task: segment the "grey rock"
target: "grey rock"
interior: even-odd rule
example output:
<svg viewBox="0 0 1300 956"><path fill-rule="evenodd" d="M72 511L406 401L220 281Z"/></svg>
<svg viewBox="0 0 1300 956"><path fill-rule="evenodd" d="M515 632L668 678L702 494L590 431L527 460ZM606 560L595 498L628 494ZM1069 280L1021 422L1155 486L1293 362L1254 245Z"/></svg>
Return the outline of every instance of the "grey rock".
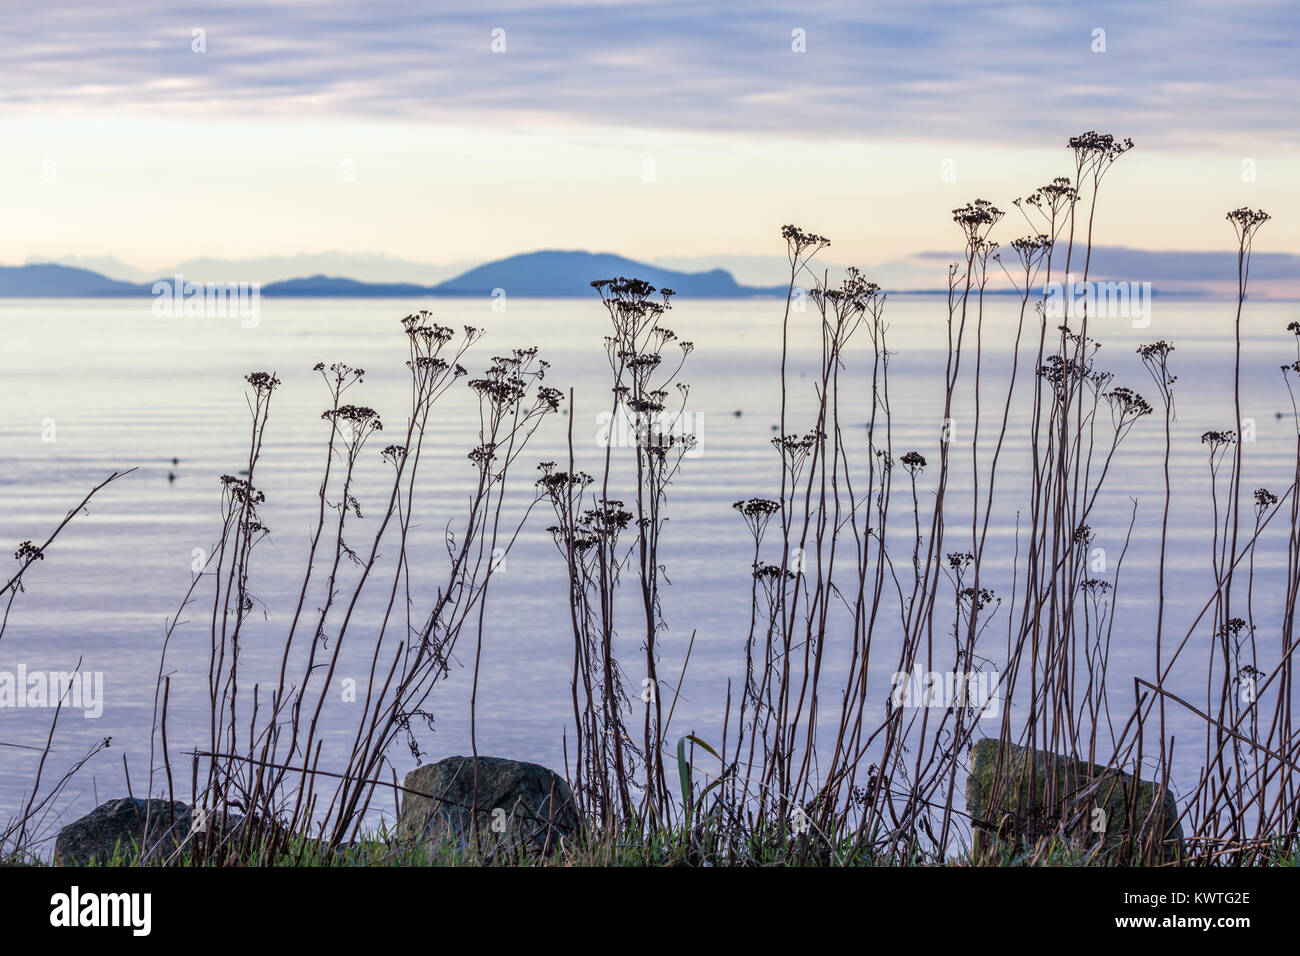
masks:
<svg viewBox="0 0 1300 956"><path fill-rule="evenodd" d="M1148 778L1135 783L1131 774L1044 751L1013 745L1000 748L998 739L985 738L971 748L971 772L967 782L967 810L972 819L977 854L997 844L1014 845L1061 831L1073 842L1109 854L1131 843L1148 844L1160 860L1176 859L1182 847L1183 836L1173 795Z"/></svg>
<svg viewBox="0 0 1300 956"><path fill-rule="evenodd" d="M120 798L108 801L77 820L60 829L55 839L54 858L60 865L81 866L107 863L118 849L134 856L137 847L152 859L169 854L183 842L191 827L192 811L187 804L159 799ZM148 834L144 832L148 816Z"/></svg>
<svg viewBox="0 0 1300 956"><path fill-rule="evenodd" d="M462 850L471 844L477 822L480 850L503 848L545 854L557 849L561 837L573 832L578 823L569 786L561 777L541 765L502 758L455 756L415 769L405 779L397 830L399 840L409 844L423 841L431 846L449 840Z"/></svg>

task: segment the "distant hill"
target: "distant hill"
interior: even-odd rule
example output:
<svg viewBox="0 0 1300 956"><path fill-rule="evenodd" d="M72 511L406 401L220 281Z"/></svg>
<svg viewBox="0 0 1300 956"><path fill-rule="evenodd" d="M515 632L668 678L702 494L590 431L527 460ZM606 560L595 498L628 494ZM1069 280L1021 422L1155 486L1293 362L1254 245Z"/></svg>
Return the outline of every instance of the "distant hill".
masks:
<svg viewBox="0 0 1300 956"><path fill-rule="evenodd" d="M92 297L151 294L151 286L114 280L88 269L52 264L31 264L17 267L0 266L0 297Z"/></svg>
<svg viewBox="0 0 1300 956"><path fill-rule="evenodd" d="M479 266L452 279L430 286L408 283L370 283L346 278L321 275L269 283L261 286L261 295L283 297L354 297L489 296L499 288L509 297L579 297L592 295L591 281L620 276L637 277L690 298L741 298L784 294L785 288L741 286L728 271L718 269L702 272L684 272L656 267L611 254L597 254L575 251L542 251L514 256ZM152 295L152 283L133 283L114 280L87 269L51 264L31 264L20 267L0 267L0 297L90 297ZM160 281L173 281L169 275Z"/></svg>
<svg viewBox="0 0 1300 956"><path fill-rule="evenodd" d="M488 296L496 289L503 289L508 296L559 297L578 297L592 294L591 285L593 280L623 276L643 279L660 288L667 287L684 296L703 298L733 298L784 294L785 288L741 286L730 273L722 269L693 273L670 270L638 262L612 254L598 254L576 251L538 251L494 261L472 269L433 288L434 294L449 295Z"/></svg>
<svg viewBox="0 0 1300 956"><path fill-rule="evenodd" d="M310 277L270 283L262 286L261 294L267 296L300 297L415 297L432 294L435 287L406 283L369 283L351 279L319 275Z"/></svg>

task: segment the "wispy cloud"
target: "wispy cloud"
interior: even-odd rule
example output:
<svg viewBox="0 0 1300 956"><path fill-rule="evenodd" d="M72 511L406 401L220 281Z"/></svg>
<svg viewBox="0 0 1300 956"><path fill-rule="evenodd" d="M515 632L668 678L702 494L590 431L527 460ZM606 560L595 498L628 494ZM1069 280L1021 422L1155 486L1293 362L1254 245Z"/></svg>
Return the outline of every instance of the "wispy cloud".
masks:
<svg viewBox="0 0 1300 956"><path fill-rule="evenodd" d="M1089 274L1098 279L1138 279L1156 282L1181 282L1236 281L1237 255L1236 250L1152 250L1100 245L1092 247L1089 256ZM1300 255L1256 250L1251 254L1250 277L1252 282L1271 280L1295 280L1300 274ZM961 259L961 253L956 249L948 251L926 251L915 256L920 260L949 262Z"/></svg>
<svg viewBox="0 0 1300 956"><path fill-rule="evenodd" d="M864 137L880 140L951 139L1037 143L1092 124L1142 139L1144 145L1206 148L1244 137L1257 144L1291 145L1300 135L1277 117L1292 113L1299 83L1293 61L1300 34L1300 10L1285 2L1181 2L1056 4L991 2L831 3L492 3L454 13L388 0L304 4L297 2L198 4L127 0L110 5L97 1L9 6L0 19L0 114L114 111L152 115L388 118L505 124L558 123ZM193 30L205 30L206 53L191 52ZM492 53L492 30L504 30L505 52ZM1105 30L1105 53L1093 52L1093 30ZM795 30L804 31L806 53L791 49Z"/></svg>

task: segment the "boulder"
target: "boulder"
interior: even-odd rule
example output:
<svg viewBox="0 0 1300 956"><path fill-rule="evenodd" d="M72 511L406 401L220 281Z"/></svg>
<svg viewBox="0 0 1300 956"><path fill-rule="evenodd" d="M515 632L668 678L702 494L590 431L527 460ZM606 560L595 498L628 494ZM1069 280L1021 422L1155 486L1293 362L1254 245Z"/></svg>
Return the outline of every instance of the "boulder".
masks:
<svg viewBox="0 0 1300 956"><path fill-rule="evenodd" d="M480 849L503 847L547 854L557 848L561 837L573 832L578 823L569 786L561 777L541 765L496 757L473 757L455 756L416 769L405 777L397 830L399 840L409 843L424 842L431 845L449 841L462 850L471 845L477 824Z"/></svg>
<svg viewBox="0 0 1300 956"><path fill-rule="evenodd" d="M159 799L120 798L103 803L84 816L60 829L55 839L54 858L56 863L73 866L104 865L113 857L116 850L131 857L134 863L136 853L143 850L152 860L169 854L177 848L188 834L191 826L191 809L187 804ZM145 833L146 816L148 820L148 834Z"/></svg>
<svg viewBox="0 0 1300 956"><path fill-rule="evenodd" d="M1173 795L1156 781L1144 779L1136 784L1131 774L1044 751L1013 745L1000 746L997 738L979 740L971 749L971 770L967 785L967 811L971 817L977 856L996 843L1014 846L1062 831L1072 841L1089 848L1102 844L1102 853L1111 853L1133 841L1134 852L1152 862L1143 844L1154 834L1160 860L1176 859L1182 847L1182 831Z"/></svg>

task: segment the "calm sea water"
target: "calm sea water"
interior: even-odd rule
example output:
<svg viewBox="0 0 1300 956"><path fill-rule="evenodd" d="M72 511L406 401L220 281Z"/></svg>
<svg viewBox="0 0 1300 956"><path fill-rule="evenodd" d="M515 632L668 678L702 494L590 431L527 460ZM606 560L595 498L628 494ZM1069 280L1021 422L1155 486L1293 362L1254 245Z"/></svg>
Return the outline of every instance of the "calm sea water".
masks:
<svg viewBox="0 0 1300 956"><path fill-rule="evenodd" d="M112 736L113 746L89 765L58 806L64 820L125 791L123 753L139 796L147 770L153 688L164 625L190 583L194 552L211 546L219 527L219 476L243 468L247 437L244 373L272 369L280 377L258 481L268 497L262 516L274 535L256 551L253 590L260 603L242 658L249 674L266 674L279 657L278 632L293 609L323 463L325 391L311 366L341 360L368 371L352 400L376 407L395 431L407 407L401 316L431 307L441 322L489 329L467 363L474 372L507 348L537 345L552 366L547 383L576 393L573 426L579 468L599 467L598 416L606 405L605 314L596 301L512 301L504 313L481 301L299 300L263 300L256 329L232 319L158 319L145 301L0 300L0 326L6 353L0 440L0 539L9 551L25 538L40 541L89 488L115 469L139 469L102 492L28 576L0 645L0 670L83 670L105 674L103 714L96 720L65 713L50 767L55 776L98 738ZM670 325L697 346L685 369L700 446L673 486L664 546L668 578L662 675L674 684L692 631L696 640L672 730L716 737L728 682L741 676L750 590L746 531L729 504L742 497L774 494L780 478L770 441L779 409L780 304L769 301L677 303ZM563 566L537 511L492 586L479 699L478 750L563 767L562 734L568 722L570 652ZM1232 427L1231 304L1155 300L1150 328L1135 330L1127 320L1096 320L1102 364L1143 394L1155 396L1133 349L1158 337L1176 343L1177 393L1169 632L1177 643L1209 594L1209 480L1202 431ZM1114 564L1136 500L1137 522L1116 601L1110 684L1119 711L1132 704L1132 675L1152 676L1154 554L1161 502L1161 429L1154 417L1140 423L1118 455L1092 523ZM1247 313L1244 414L1256 420L1255 441L1246 446L1246 487L1284 491L1294 470L1295 426L1278 366L1297 357L1286 323L1300 316L1292 303L1251 303ZM946 329L944 303L936 297L889 301L895 453L914 448L936 461ZM437 414L424 474L416 576L433 589L440 571L435 547L467 494L476 421L466 396L456 395ZM175 637L168 666L173 679L169 734L174 753L206 745L207 640L201 602ZM1016 401L1007 443L986 576L1005 586L1015 545L1015 512L1027 501L1026 401ZM0 709L0 817L9 817L31 783L36 754L48 731L49 711ZM1280 522L1266 537L1256 568L1260 664L1267 673L1277 657L1284 532ZM437 724L420 738L428 760L468 751L468 670L458 668L431 701ZM818 338L812 311L794 317L791 432L810 427ZM1013 307L995 301L986 320L982 376L995 407L1010 365ZM966 550L959 523L969 468L969 387L957 410L949 550ZM855 342L842 379L844 419L860 429L868 416L868 341L863 333ZM521 495L529 491L536 461L565 458L566 419L557 415L538 433L516 476ZM1175 690L1203 700L1208 634L1195 636L1173 680ZM376 461L358 495L367 520L382 507L382 471ZM358 628L339 674L363 678L367 646ZM334 694L326 720L337 733L358 715ZM631 623L620 647L634 685L640 642ZM1193 747L1201 728L1174 715L1175 729ZM988 641L993 659L1006 637L1003 611ZM892 652L881 658L879 705L887 689ZM399 775L414 764L400 745L391 755ZM827 715L835 709L835 680L823 691Z"/></svg>

